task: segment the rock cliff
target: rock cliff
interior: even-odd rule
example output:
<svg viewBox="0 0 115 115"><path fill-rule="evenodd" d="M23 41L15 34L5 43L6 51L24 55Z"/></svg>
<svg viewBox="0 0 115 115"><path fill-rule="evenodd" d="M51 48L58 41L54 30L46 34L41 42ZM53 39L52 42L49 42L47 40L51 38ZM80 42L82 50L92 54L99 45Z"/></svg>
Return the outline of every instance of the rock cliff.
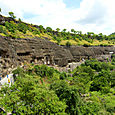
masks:
<svg viewBox="0 0 115 115"><path fill-rule="evenodd" d="M47 39L36 38L30 39L29 38L25 39L13 39L9 37L6 37L0 36L0 63L1 73L5 73L11 69L24 64L25 63L43 64L52 65L57 65L61 67L63 67L72 62L78 62L85 59L94 58L98 58L101 60L103 60L109 58L111 55L108 53L113 52L114 54L115 48L115 47L89 47L77 46L73 46L69 47L69 48L64 46L60 46L47 40Z"/></svg>
<svg viewBox="0 0 115 115"><path fill-rule="evenodd" d="M17 66L23 65L25 63L33 63L42 64L55 65L64 66L68 64L68 60L69 61L71 62L73 59L73 57L69 50L62 48L64 47L59 46L56 44L44 39L39 38L29 39L13 39L9 37L6 37L0 36L0 54L1 60L0 58L1 67L3 70L7 68L13 68Z"/></svg>

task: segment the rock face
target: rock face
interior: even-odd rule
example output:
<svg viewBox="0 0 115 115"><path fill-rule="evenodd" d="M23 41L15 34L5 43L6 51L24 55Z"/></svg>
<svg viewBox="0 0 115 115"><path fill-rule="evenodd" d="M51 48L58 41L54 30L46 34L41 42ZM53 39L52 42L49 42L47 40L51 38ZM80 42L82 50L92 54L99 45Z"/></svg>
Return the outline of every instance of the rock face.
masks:
<svg viewBox="0 0 115 115"><path fill-rule="evenodd" d="M8 38L1 36L0 37L0 59L1 67L4 71L7 68L13 68L17 66L23 65L25 63L45 64L51 65L55 65L55 64L60 66L64 66L68 64L68 61L72 61L73 59L73 57L69 50L65 49L64 48L53 43L47 40L39 38L29 39L16 39Z"/></svg>
<svg viewBox="0 0 115 115"><path fill-rule="evenodd" d="M114 53L115 49L115 47L90 47L74 46L68 47L70 48L60 46L45 39L38 38L28 39L30 38L24 39L14 39L7 37L0 36L0 73L7 73L11 69L24 64L25 63L43 64L52 65L57 65L61 67L63 67L72 62L78 62L85 59L102 57L101 58L100 60L104 60L106 58L110 57L109 51Z"/></svg>
<svg viewBox="0 0 115 115"><path fill-rule="evenodd" d="M96 46L98 47L93 46L95 47L90 47L76 46L72 46L68 48L66 46L65 48L69 50L71 53L75 62L78 62L85 59L96 58L100 60L101 61L107 60L107 58L111 58L111 53L109 52L115 53L115 47L114 46L108 47L104 47Z"/></svg>

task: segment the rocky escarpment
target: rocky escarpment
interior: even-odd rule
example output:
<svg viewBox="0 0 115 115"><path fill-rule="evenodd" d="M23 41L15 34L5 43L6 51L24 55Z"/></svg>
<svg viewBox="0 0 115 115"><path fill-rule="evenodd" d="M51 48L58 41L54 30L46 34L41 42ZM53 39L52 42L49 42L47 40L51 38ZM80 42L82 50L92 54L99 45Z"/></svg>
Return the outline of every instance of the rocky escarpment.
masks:
<svg viewBox="0 0 115 115"><path fill-rule="evenodd" d="M115 47L113 46L109 47L111 46L107 47L101 47L99 46L95 47L97 46L90 47L76 46L70 46L72 47L67 48L69 47L63 47L67 49L71 52L71 53L75 62L78 62L84 59L87 59L96 58L101 61L107 60L108 57L110 59L111 58L111 54L115 53Z"/></svg>
<svg viewBox="0 0 115 115"><path fill-rule="evenodd" d="M102 57L101 60L105 59L103 58L107 58L110 56L110 52L113 52L114 54L115 48L115 47L94 47L72 46L68 48L69 47L63 47L49 41L45 39L38 38L28 39L30 38L24 39L13 39L9 37L6 37L0 36L0 72L3 73L7 73L11 69L24 64L25 63L43 64L52 65L57 65L61 67L63 67L72 62L78 62L84 59L94 58L98 58Z"/></svg>
<svg viewBox="0 0 115 115"><path fill-rule="evenodd" d="M17 66L22 65L25 63L34 63L41 64L56 65L63 66L67 65L67 63L72 61L73 60L73 56L71 54L69 50L65 49L62 47L47 40L39 38L29 39L14 39L6 37L0 36L0 58L1 56L0 62L2 67L1 67L4 71L7 68L13 68Z"/></svg>

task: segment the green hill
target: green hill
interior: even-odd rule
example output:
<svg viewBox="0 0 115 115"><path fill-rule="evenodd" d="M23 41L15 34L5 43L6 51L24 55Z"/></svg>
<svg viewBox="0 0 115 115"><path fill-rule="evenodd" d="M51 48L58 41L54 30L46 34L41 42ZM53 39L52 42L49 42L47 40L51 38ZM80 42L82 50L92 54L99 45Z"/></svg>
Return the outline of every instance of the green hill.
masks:
<svg viewBox="0 0 115 115"><path fill-rule="evenodd" d="M69 43L71 45L80 45L95 46L102 45L100 46L114 45L115 43L115 39L114 34L112 34L108 36L101 33L100 34L96 34L92 32L87 32L87 34L83 34L82 31L77 31L73 29L71 29L71 32L67 31L67 29L63 29L61 32L59 28L58 28L55 30L54 30L50 27L46 27L45 29L42 25L36 26L38 25L29 24L21 21L21 19L17 20L15 20L12 16L8 17L3 17L5 16L0 15L0 35L15 38L30 38L39 37L45 39L47 39L60 45L67 45Z"/></svg>

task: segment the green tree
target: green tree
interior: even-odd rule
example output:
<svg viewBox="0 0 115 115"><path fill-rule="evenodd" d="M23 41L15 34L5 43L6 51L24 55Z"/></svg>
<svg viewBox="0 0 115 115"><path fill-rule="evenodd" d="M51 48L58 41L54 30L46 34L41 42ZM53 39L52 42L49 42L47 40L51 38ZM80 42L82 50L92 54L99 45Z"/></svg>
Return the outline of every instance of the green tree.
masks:
<svg viewBox="0 0 115 115"><path fill-rule="evenodd" d="M41 33L44 33L45 30L43 26L41 25L39 25L39 29Z"/></svg>
<svg viewBox="0 0 115 115"><path fill-rule="evenodd" d="M2 11L0 7L0 9L0 14Z"/></svg>
<svg viewBox="0 0 115 115"><path fill-rule="evenodd" d="M9 30L7 31L14 33L17 28L15 24L10 22L10 23L6 21L5 23L5 27Z"/></svg>
<svg viewBox="0 0 115 115"><path fill-rule="evenodd" d="M61 31L65 33L67 29L64 29Z"/></svg>
<svg viewBox="0 0 115 115"><path fill-rule="evenodd" d="M95 78L92 83L91 85L91 89L89 90L94 91L101 91L103 93L108 93L110 90L110 85L111 87L110 80L111 82L110 77L110 72L108 71L103 70L100 72L99 73L96 77L95 75Z"/></svg>
<svg viewBox="0 0 115 115"><path fill-rule="evenodd" d="M70 31L74 33L75 30L74 29L70 29L72 30Z"/></svg>
<svg viewBox="0 0 115 115"><path fill-rule="evenodd" d="M54 91L50 90L49 90L44 86L39 84L39 79L29 75L25 74L25 76L23 77L18 76L17 79L12 87L3 87L1 91L0 89L0 104L5 110L5 111L17 114L25 114L29 115L34 114L32 115L39 114L65 114L65 112L66 104L64 102L60 101L58 97L57 96Z"/></svg>
<svg viewBox="0 0 115 115"><path fill-rule="evenodd" d="M79 109L78 105L79 106L81 102L78 92L76 88L72 86L69 86L67 82L65 81L56 81L56 82L51 84L50 89L54 90L57 95L58 96L60 100L65 101L66 105L67 105L66 109L66 113L70 114L71 115L76 115L80 113Z"/></svg>
<svg viewBox="0 0 115 115"><path fill-rule="evenodd" d="M16 17L13 12L9 12L10 17L14 19L16 18Z"/></svg>
<svg viewBox="0 0 115 115"><path fill-rule="evenodd" d="M59 45L61 41L61 39L62 38L58 37L57 37L56 41L57 39L57 44Z"/></svg>
<svg viewBox="0 0 115 115"><path fill-rule="evenodd" d="M52 32L52 28L51 27L47 27L46 30L48 32Z"/></svg>
<svg viewBox="0 0 115 115"><path fill-rule="evenodd" d="M71 44L68 40L66 43L66 47L70 47L71 45Z"/></svg>
<svg viewBox="0 0 115 115"><path fill-rule="evenodd" d="M22 32L25 34L28 29L29 31L29 28L26 24L22 23L18 23L17 27L18 25L18 29L21 33Z"/></svg>
<svg viewBox="0 0 115 115"><path fill-rule="evenodd" d="M22 20L19 18L20 19L18 19L21 24Z"/></svg>
<svg viewBox="0 0 115 115"><path fill-rule="evenodd" d="M4 33L5 35L9 34L7 32L7 30L4 26L0 25L0 33Z"/></svg>
<svg viewBox="0 0 115 115"><path fill-rule="evenodd" d="M82 33L82 31L77 31L77 34L81 35Z"/></svg>
<svg viewBox="0 0 115 115"><path fill-rule="evenodd" d="M58 28L56 28L57 32L59 32L61 30Z"/></svg>

